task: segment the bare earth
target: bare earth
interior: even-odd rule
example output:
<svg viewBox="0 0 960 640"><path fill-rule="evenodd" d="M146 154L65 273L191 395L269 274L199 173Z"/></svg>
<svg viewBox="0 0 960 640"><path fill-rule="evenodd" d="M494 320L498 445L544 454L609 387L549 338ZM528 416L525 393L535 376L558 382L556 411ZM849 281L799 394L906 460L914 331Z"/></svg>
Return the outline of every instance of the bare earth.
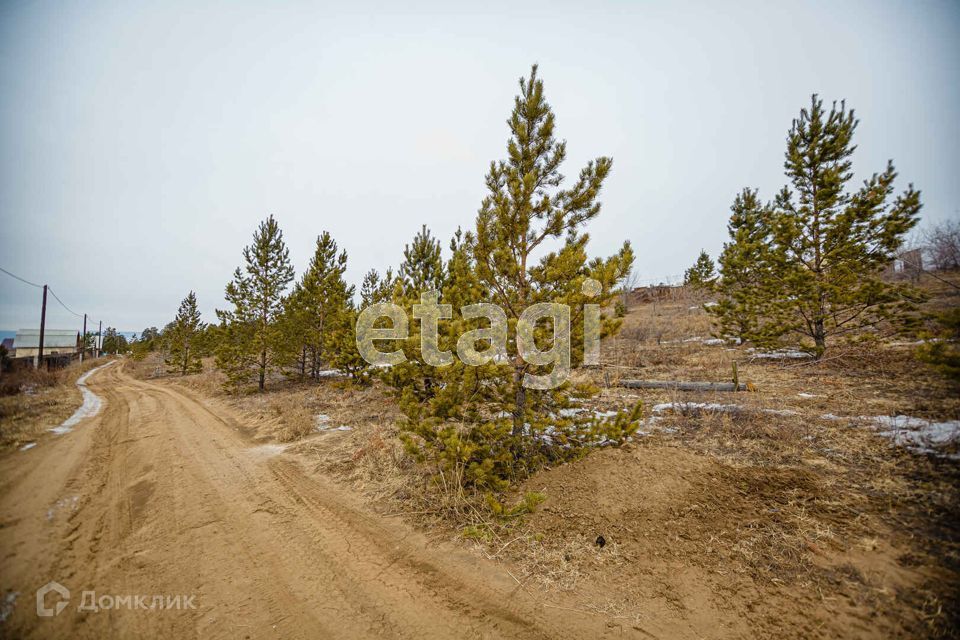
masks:
<svg viewBox="0 0 960 640"><path fill-rule="evenodd" d="M13 452L0 459L0 572L5 593L19 592L1 632L9 637L216 637L351 638L376 636L406 638L534 637L592 637L640 633L635 629L608 626L599 618L554 605L538 604L503 568L467 553L428 542L397 519L370 514L341 489L303 471L300 462L274 446L256 446L236 419L190 395L188 390L136 380L115 365L93 375L89 387L107 401L104 411L64 436L47 438L31 451ZM192 595L196 610L79 610L83 590L102 596L144 596L148 607L154 596ZM70 603L56 618L36 616L34 591L52 579L71 589ZM53 606L59 596L49 594L46 606Z"/></svg>

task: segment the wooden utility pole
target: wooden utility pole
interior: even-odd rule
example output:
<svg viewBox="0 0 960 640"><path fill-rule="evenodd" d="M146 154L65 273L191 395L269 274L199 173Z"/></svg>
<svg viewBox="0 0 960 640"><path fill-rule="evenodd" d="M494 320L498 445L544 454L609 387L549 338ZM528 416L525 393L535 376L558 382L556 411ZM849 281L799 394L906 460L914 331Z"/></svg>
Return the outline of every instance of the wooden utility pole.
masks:
<svg viewBox="0 0 960 640"><path fill-rule="evenodd" d="M97 345L97 353L96 357L99 358L101 354L100 352L102 348L102 342L101 338L102 328L102 319L99 323Z"/></svg>
<svg viewBox="0 0 960 640"><path fill-rule="evenodd" d="M86 346L86 337L87 319L87 315L85 312L83 323L83 331L81 335L80 356L80 363L83 363Z"/></svg>
<svg viewBox="0 0 960 640"><path fill-rule="evenodd" d="M45 332L45 315L47 300L47 285L43 285L43 292L40 328L38 347L38 355L35 364L35 368L38 369L42 366L43 360L44 330Z"/></svg>

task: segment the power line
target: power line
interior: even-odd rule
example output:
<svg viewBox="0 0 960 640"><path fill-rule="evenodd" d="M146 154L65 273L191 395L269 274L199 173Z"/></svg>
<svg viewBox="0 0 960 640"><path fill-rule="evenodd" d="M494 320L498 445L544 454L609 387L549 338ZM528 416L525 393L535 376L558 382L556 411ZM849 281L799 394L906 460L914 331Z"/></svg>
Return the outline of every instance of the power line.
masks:
<svg viewBox="0 0 960 640"><path fill-rule="evenodd" d="M1 267L0 266L0 271L11 277L28 285L38 288L43 288L43 285L37 284L29 281ZM69 308L56 294L49 285L47 288L49 292L57 301L60 305L70 313L78 317L82 318L83 314L78 313ZM97 320L93 319L88 316L88 320L92 322L100 322Z"/></svg>
<svg viewBox="0 0 960 640"><path fill-rule="evenodd" d="M70 313L78 317L83 317L83 314L79 314L68 307L63 302L48 285L48 290L53 296L60 304L62 306Z"/></svg>
<svg viewBox="0 0 960 640"><path fill-rule="evenodd" d="M42 288L43 285L36 284L18 276L0 267L0 271L24 283L32 286L38 288Z"/></svg>

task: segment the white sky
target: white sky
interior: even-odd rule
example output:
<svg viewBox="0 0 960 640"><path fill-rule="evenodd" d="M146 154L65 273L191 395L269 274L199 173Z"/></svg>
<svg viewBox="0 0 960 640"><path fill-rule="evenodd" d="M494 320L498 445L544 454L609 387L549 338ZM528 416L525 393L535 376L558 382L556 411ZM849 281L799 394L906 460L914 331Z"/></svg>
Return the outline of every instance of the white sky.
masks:
<svg viewBox="0 0 960 640"><path fill-rule="evenodd" d="M36 282L49 283L69 307L133 332L171 320L181 299L194 288L208 322L258 222L272 212L281 224L298 274L307 264L317 234L328 229L349 255L349 279L357 285L367 269L398 265L403 246L425 222L445 244L457 226L471 227L484 192L483 177L491 160L504 157L508 117L519 78L537 61L570 157L563 173L574 177L587 159L610 154L615 166L602 194L603 212L590 228L592 254L609 255L627 238L634 244L641 279L680 275L703 246L714 256L724 241L729 204L743 186L759 187L765 200L781 185L785 133L813 91L830 101L845 98L861 119L855 163L858 181L893 157L904 188L911 181L922 191L925 220L956 217L960 201L960 2L770 3L593 2L589 3L483 2L458 10L450 3L191 2L0 2L0 266ZM37 325L40 292L0 274L0 329ZM76 321L51 300L49 327L70 329Z"/></svg>

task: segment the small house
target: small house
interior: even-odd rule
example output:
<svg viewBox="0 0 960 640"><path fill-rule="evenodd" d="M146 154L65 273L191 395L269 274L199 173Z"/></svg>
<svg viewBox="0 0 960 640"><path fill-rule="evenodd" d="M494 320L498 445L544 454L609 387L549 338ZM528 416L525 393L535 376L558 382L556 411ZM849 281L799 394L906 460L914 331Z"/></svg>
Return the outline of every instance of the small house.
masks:
<svg viewBox="0 0 960 640"><path fill-rule="evenodd" d="M78 354L81 348L81 339L80 332L75 330L68 330L46 329L44 333L43 351L45 356L57 354L63 355ZM13 356L17 358L28 357L36 357L39 352L39 329L19 329L16 334L13 345Z"/></svg>

